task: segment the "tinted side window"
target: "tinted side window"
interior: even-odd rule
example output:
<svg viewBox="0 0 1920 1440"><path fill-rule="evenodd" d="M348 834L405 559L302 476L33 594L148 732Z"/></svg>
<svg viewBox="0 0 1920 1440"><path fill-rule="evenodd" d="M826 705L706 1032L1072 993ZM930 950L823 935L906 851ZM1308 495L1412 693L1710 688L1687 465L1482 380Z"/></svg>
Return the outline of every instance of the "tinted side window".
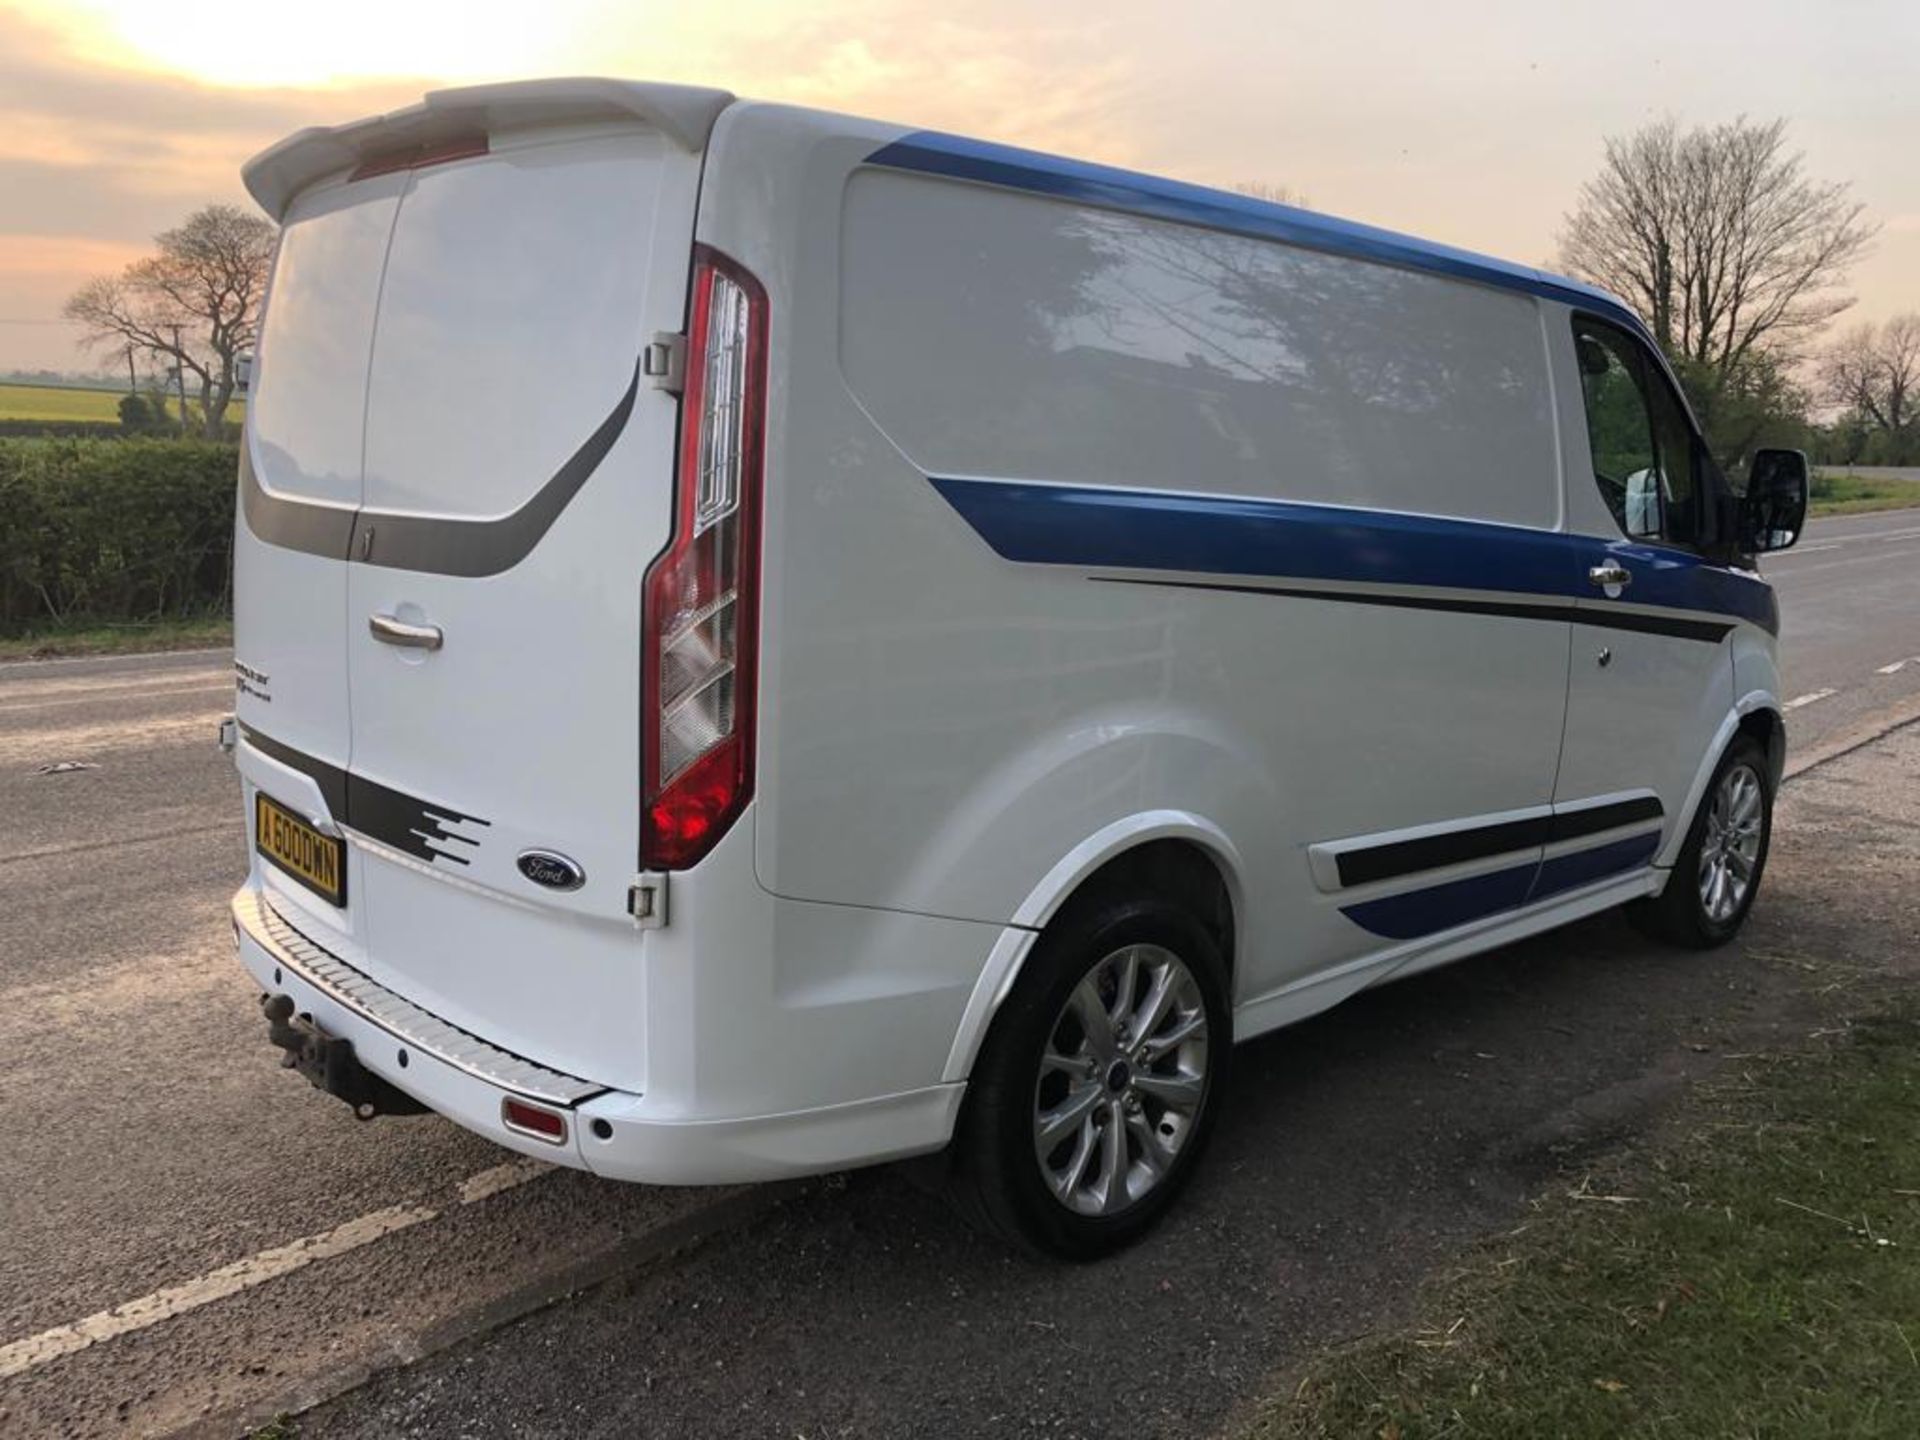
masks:
<svg viewBox="0 0 1920 1440"><path fill-rule="evenodd" d="M1698 539L1698 488L1691 426L1663 374L1639 342L1611 326L1576 316L1573 330L1581 374L1594 481L1623 534L1633 538L1659 539L1690 546Z"/></svg>

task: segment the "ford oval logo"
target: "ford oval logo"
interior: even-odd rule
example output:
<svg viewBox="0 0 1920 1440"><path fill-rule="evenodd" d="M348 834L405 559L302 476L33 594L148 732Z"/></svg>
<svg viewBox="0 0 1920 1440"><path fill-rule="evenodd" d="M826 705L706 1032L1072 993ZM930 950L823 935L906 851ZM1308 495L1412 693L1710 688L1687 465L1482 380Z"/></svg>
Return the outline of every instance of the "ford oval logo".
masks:
<svg viewBox="0 0 1920 1440"><path fill-rule="evenodd" d="M518 869L526 878L534 883L550 889L565 891L578 890L585 882L586 876L583 868L567 856L547 850L531 849L521 853L517 860Z"/></svg>

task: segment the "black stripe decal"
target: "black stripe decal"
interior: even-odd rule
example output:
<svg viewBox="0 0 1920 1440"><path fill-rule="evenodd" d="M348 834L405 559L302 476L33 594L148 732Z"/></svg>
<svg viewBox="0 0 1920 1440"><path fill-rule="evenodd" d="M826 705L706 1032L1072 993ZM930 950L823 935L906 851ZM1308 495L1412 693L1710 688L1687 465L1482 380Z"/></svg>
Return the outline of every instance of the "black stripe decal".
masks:
<svg viewBox="0 0 1920 1440"><path fill-rule="evenodd" d="M241 509L250 530L263 542L332 559L348 559L389 568L475 579L501 573L522 561L543 537L605 457L626 426L637 398L640 369L638 360L626 392L592 434L516 512L490 520L462 520L329 506L266 493L249 459L250 443L243 444L240 467Z"/></svg>
<svg viewBox="0 0 1920 1440"><path fill-rule="evenodd" d="M1335 861L1342 886L1356 886L1583 837L1631 824L1660 819L1664 812L1658 797L1644 796L1618 802L1478 826L1342 852Z"/></svg>
<svg viewBox="0 0 1920 1440"><path fill-rule="evenodd" d="M1355 886L1543 845L1552 823L1552 816L1541 816L1371 846L1341 853L1336 860L1342 886Z"/></svg>
<svg viewBox="0 0 1920 1440"><path fill-rule="evenodd" d="M1573 623L1593 627L1662 635L1716 644L1735 628L1735 624L1557 603L1536 604L1439 596L1412 595L1285 586L1097 575L1088 577L1093 582L1283 597L1318 601Z"/></svg>
<svg viewBox="0 0 1920 1440"><path fill-rule="evenodd" d="M477 847L478 840L451 832L447 826L460 824L487 827L490 821L395 790L325 762L265 735L250 726L241 725L247 743L277 761L310 776L317 785L334 820L395 849L427 861L446 860L465 866L470 860L447 849L434 848L454 842Z"/></svg>
<svg viewBox="0 0 1920 1440"><path fill-rule="evenodd" d="M1551 825L1545 843L1549 845L1598 833L1632 824L1662 819L1665 813L1662 804L1656 796L1646 795L1604 805L1558 811L1551 817Z"/></svg>
<svg viewBox="0 0 1920 1440"><path fill-rule="evenodd" d="M330 814L337 821L344 821L347 808L347 775L345 770L318 759L272 738L243 723L240 728L246 740L253 748L285 765L308 775L318 786Z"/></svg>
<svg viewBox="0 0 1920 1440"><path fill-rule="evenodd" d="M251 443L244 438L240 447L239 480L241 511L249 530L263 543L333 559L343 559L347 557L356 511L349 509L271 495L262 488L250 459Z"/></svg>

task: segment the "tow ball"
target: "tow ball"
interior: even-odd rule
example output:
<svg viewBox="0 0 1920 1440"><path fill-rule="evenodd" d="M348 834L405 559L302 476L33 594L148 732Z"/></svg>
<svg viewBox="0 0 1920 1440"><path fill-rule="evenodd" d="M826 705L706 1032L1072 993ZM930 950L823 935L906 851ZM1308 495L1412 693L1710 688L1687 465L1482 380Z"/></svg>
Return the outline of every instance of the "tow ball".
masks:
<svg viewBox="0 0 1920 1440"><path fill-rule="evenodd" d="M380 1115L426 1114L427 1107L360 1063L349 1040L329 1034L308 1015L296 1015L294 998L284 993L262 995L261 1006L268 1022L270 1042L284 1052L281 1067L298 1071L316 1088L345 1101L362 1122Z"/></svg>

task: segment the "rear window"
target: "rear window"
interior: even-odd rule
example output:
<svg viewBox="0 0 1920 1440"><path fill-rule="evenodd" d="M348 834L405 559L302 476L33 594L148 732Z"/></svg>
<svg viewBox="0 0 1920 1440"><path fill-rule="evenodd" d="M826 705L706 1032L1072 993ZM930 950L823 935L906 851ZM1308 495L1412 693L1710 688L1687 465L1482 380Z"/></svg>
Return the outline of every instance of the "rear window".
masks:
<svg viewBox="0 0 1920 1440"><path fill-rule="evenodd" d="M402 206L386 265L367 408L366 501L372 507L472 517L507 515L524 503L603 421L631 381L637 360L654 216L662 177L659 137L651 132L626 132L496 149L487 157L418 170Z"/></svg>
<svg viewBox="0 0 1920 1440"><path fill-rule="evenodd" d="M324 192L298 202L281 234L250 399L248 426L263 481L276 491L350 506L360 499L362 425L367 374L381 268L405 176L393 176Z"/></svg>

